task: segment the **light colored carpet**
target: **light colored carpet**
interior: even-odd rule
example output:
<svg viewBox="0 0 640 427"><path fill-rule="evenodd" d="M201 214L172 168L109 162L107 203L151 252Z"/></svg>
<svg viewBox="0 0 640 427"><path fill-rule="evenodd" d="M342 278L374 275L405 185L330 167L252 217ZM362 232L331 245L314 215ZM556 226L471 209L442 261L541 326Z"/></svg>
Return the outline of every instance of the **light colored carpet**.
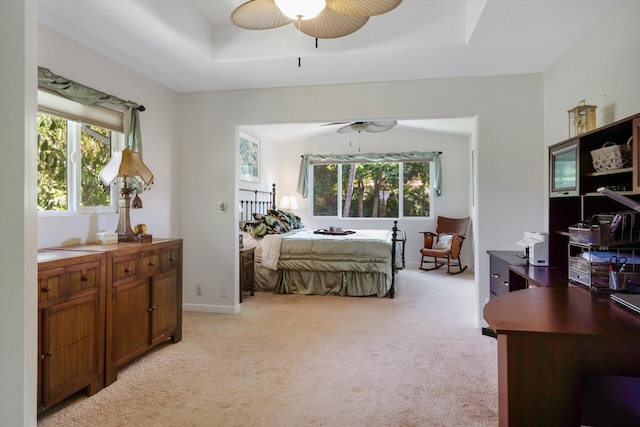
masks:
<svg viewBox="0 0 640 427"><path fill-rule="evenodd" d="M471 275L448 276L442 271L425 272L407 268L397 274L397 298L278 295L260 292L244 298L241 314L231 315L184 312L183 339L180 343L163 345L121 370L117 381L90 398L82 397L54 412L40 417L39 426L337 426L498 426L496 341L481 334L474 326L475 290Z"/></svg>

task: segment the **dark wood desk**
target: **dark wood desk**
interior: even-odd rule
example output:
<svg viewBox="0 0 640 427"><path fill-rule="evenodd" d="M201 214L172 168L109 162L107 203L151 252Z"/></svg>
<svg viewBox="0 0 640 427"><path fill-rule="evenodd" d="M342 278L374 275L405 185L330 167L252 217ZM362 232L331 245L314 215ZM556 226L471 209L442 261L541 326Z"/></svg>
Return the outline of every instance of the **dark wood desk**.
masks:
<svg viewBox="0 0 640 427"><path fill-rule="evenodd" d="M498 350L499 416L501 426L581 426L581 418L581 379L594 375L640 377L640 316L610 300L609 295L571 286L558 287L534 287L504 294L491 300L484 308L484 317L493 331L497 334Z"/></svg>

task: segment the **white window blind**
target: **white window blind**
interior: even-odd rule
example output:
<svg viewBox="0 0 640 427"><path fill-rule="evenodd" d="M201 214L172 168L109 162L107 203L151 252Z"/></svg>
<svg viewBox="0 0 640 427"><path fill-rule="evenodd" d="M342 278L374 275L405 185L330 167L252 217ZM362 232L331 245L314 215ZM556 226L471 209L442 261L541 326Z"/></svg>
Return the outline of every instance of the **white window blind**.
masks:
<svg viewBox="0 0 640 427"><path fill-rule="evenodd" d="M81 123L93 125L118 132L124 133L124 112L100 106L87 106L82 104L57 95L42 89L38 89L38 110L44 113L56 116Z"/></svg>

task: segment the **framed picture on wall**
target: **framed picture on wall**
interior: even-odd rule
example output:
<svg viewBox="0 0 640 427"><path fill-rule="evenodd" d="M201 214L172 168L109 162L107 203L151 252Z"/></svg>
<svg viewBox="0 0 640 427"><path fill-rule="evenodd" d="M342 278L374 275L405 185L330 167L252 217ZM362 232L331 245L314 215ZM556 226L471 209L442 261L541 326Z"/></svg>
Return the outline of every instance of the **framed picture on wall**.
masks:
<svg viewBox="0 0 640 427"><path fill-rule="evenodd" d="M239 133L239 150L240 156L239 179L248 182L259 183L260 179L260 140L242 132Z"/></svg>

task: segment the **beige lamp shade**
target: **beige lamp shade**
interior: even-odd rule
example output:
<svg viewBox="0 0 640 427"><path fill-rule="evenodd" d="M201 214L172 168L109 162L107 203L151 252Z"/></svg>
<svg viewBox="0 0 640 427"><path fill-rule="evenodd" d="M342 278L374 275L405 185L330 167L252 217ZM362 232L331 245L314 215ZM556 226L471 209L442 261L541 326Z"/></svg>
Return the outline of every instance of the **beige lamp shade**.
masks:
<svg viewBox="0 0 640 427"><path fill-rule="evenodd" d="M280 201L279 208L285 210L295 210L299 209L295 196L283 196Z"/></svg>
<svg viewBox="0 0 640 427"><path fill-rule="evenodd" d="M143 162L138 152L132 152L128 147L119 152L115 152L107 165L100 172L99 176L105 185L109 185L118 177L138 177L143 181L145 185L151 185L153 182L153 175Z"/></svg>

